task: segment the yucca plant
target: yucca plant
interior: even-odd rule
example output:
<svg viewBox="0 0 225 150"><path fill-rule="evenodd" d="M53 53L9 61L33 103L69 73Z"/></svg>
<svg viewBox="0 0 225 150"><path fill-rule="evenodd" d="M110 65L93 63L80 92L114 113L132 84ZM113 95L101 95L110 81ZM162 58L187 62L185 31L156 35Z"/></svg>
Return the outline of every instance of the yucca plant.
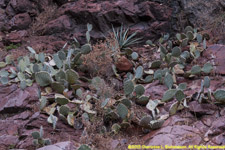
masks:
<svg viewBox="0 0 225 150"><path fill-rule="evenodd" d="M124 50L125 49L131 45L136 44L141 42L139 41L143 38L135 38L135 37L137 33L138 32L135 32L130 35L128 35L129 28L124 28L122 24L121 27L116 30L115 29L112 25L112 27L114 39L116 40L120 49L120 50Z"/></svg>

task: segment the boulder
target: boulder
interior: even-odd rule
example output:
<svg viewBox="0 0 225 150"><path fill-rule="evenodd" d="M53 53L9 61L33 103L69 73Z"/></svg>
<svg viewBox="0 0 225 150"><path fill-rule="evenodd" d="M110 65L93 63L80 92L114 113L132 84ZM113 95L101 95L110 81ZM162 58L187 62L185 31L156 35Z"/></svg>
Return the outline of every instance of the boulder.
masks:
<svg viewBox="0 0 225 150"><path fill-rule="evenodd" d="M28 28L31 23L32 22L30 17L28 13L23 13L21 14L15 15L9 22L9 26L10 30L23 30Z"/></svg>
<svg viewBox="0 0 225 150"><path fill-rule="evenodd" d="M20 13L24 13L29 12L30 14L33 10L34 12L34 7L32 2L28 0L10 0L10 1L7 6L6 11L7 15L11 17L15 15Z"/></svg>

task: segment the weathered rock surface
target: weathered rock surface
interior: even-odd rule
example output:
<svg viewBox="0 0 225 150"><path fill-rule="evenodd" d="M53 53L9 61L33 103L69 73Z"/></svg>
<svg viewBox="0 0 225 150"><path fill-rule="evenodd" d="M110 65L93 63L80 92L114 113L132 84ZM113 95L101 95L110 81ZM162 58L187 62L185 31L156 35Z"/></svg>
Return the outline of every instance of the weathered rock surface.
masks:
<svg viewBox="0 0 225 150"><path fill-rule="evenodd" d="M38 149L36 150L74 150L79 148L73 144L73 143L69 141L67 142L63 142L57 143L53 145L46 146Z"/></svg>
<svg viewBox="0 0 225 150"><path fill-rule="evenodd" d="M16 15L9 21L9 25L10 29L8 30L23 30L28 28L31 23L31 19L28 13L22 13L17 15Z"/></svg>
<svg viewBox="0 0 225 150"><path fill-rule="evenodd" d="M128 71L132 70L133 65L129 59L128 59L124 56L121 57L121 59L120 57L116 63L116 68L120 71Z"/></svg>
<svg viewBox="0 0 225 150"><path fill-rule="evenodd" d="M169 23L172 10L168 7L155 2L132 0L128 2L120 0L112 1L97 1L91 0L87 2L83 0L73 1L69 1L65 0L61 1L55 0L59 7L53 15L54 19L39 27L35 32L41 39L44 34L46 36L56 36L58 40L71 40L75 37L83 43L85 38L86 27L87 23L91 23L93 26L93 30L91 34L93 40L102 39L111 31L112 25L116 28L123 24L131 29L131 31L138 31L140 36L141 36L145 39L155 39L161 36L162 31L165 33L170 31L170 23ZM22 44L29 44L27 41L32 35L29 30L33 24L36 24L35 19L41 11L42 13L45 7L53 4L52 0L50 0L43 2L43 0L39 1L20 0L12 0L8 1L2 1L0 6L4 9L1 9L0 26L2 30L10 32L14 30L27 30L29 37L21 39ZM7 40L10 42L16 42L13 40ZM35 46L36 44L29 46Z"/></svg>
<svg viewBox="0 0 225 150"><path fill-rule="evenodd" d="M34 85L31 87L26 88L24 91L17 87L17 85L13 84L12 86L6 87L1 87L0 98L0 103L1 109L0 107L0 112L8 110L6 111L9 113L14 113L18 110L22 109L23 110L30 107L28 106L30 105L37 102L38 98L37 93L37 85Z"/></svg>
<svg viewBox="0 0 225 150"><path fill-rule="evenodd" d="M191 143L193 145L199 145L202 139L200 135L199 136L200 132L198 129L185 125L176 125L172 126L169 126L162 128L156 132L150 133L143 138L147 138L146 137L151 140L146 142L146 145L150 145L148 146L155 145L163 145L161 146L170 145L178 145L187 146Z"/></svg>
<svg viewBox="0 0 225 150"><path fill-rule="evenodd" d="M206 51L205 51L203 55L203 56L208 59L205 59L205 61L209 60L208 61L212 62L212 64L215 64L215 72L222 75L225 75L225 58L224 60L225 56L225 45L216 44L214 45L210 45Z"/></svg>

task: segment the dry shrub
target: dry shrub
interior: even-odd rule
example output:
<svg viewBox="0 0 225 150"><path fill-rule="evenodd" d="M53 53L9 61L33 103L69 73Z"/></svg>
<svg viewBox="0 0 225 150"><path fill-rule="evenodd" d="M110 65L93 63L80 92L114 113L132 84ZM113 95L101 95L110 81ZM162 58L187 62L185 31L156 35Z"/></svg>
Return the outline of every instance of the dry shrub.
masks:
<svg viewBox="0 0 225 150"><path fill-rule="evenodd" d="M113 37L112 39L111 36L104 41L99 41L97 44L93 45L93 49L91 53L88 54L83 56L83 63L86 67L86 68L89 72L91 76L92 77L96 76L105 77L109 77L113 75L112 67L113 61L112 56L117 54L117 50L113 51L112 48L114 44L114 42Z"/></svg>
<svg viewBox="0 0 225 150"><path fill-rule="evenodd" d="M57 5L53 4L49 5L47 5L44 9L44 11L43 11L36 17L34 22L33 23L31 27L32 34L40 35L43 34L39 32L40 27L41 28L50 21L56 18L56 14L55 14L57 9Z"/></svg>

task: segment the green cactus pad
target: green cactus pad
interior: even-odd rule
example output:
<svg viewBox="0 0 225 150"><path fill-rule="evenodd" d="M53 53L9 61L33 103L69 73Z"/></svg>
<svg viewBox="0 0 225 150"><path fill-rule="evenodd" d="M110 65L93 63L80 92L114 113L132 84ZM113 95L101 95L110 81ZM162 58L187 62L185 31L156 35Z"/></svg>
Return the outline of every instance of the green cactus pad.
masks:
<svg viewBox="0 0 225 150"><path fill-rule="evenodd" d="M143 95L145 91L145 89L143 85L137 85L136 87L135 85L135 90L134 90L136 94L137 97L139 97Z"/></svg>
<svg viewBox="0 0 225 150"><path fill-rule="evenodd" d="M175 95L177 91L176 89L171 89L169 90L168 90L165 92L161 101L164 102L171 100Z"/></svg>
<svg viewBox="0 0 225 150"><path fill-rule="evenodd" d="M192 67L191 70L191 74L196 75L196 74L200 74L201 72L201 67L197 65L196 65Z"/></svg>
<svg viewBox="0 0 225 150"><path fill-rule="evenodd" d="M49 73L45 71L43 71L35 73L35 79L37 83L41 86L47 86L51 84L52 83L52 79Z"/></svg>
<svg viewBox="0 0 225 150"><path fill-rule="evenodd" d="M64 60L66 60L66 53L62 51L59 51L58 53L58 57L63 61Z"/></svg>
<svg viewBox="0 0 225 150"><path fill-rule="evenodd" d="M55 101L60 105L64 105L69 103L69 99L68 99L63 95L59 94L55 94Z"/></svg>
<svg viewBox="0 0 225 150"><path fill-rule="evenodd" d="M91 148L87 145L82 145L77 149L80 150L91 150Z"/></svg>
<svg viewBox="0 0 225 150"><path fill-rule="evenodd" d="M4 68L7 64L4 62L0 62L0 68Z"/></svg>
<svg viewBox="0 0 225 150"><path fill-rule="evenodd" d="M131 100L127 99L123 99L122 101L121 99L121 103L123 103L127 108L131 108L131 103L132 105Z"/></svg>
<svg viewBox="0 0 225 150"><path fill-rule="evenodd" d="M145 128L150 128L150 120L151 122L153 118L150 116L145 116L142 118L141 119L139 123L139 125Z"/></svg>
<svg viewBox="0 0 225 150"><path fill-rule="evenodd" d="M120 103L117 107L116 109L119 116L123 119L125 119L127 117L128 113L128 109L124 104Z"/></svg>
<svg viewBox="0 0 225 150"><path fill-rule="evenodd" d="M177 111L179 103L179 102L176 101L176 102L171 105L169 110L169 114L172 115L174 115Z"/></svg>
<svg viewBox="0 0 225 150"><path fill-rule="evenodd" d="M203 67L202 70L204 73L210 73L212 71L213 67L210 63L206 63L206 65L205 63Z"/></svg>
<svg viewBox="0 0 225 150"><path fill-rule="evenodd" d="M150 121L150 129L153 130L159 129L161 126L162 128L162 126L164 122L164 120L154 120Z"/></svg>
<svg viewBox="0 0 225 150"><path fill-rule="evenodd" d="M91 52L92 50L92 48L90 44L86 44L82 46L81 49L81 53L83 54L87 54Z"/></svg>
<svg viewBox="0 0 225 150"><path fill-rule="evenodd" d="M138 58L138 53L134 52L131 54L131 56L133 60L137 60Z"/></svg>
<svg viewBox="0 0 225 150"><path fill-rule="evenodd" d="M71 69L67 69L69 70L66 70L66 78L69 84L75 84L79 77L78 73L75 71Z"/></svg>
<svg viewBox="0 0 225 150"><path fill-rule="evenodd" d="M210 79L207 75L205 78L204 76L204 86L205 88L209 88L210 86Z"/></svg>
<svg viewBox="0 0 225 150"><path fill-rule="evenodd" d="M171 74L167 73L164 79L164 84L168 87L166 88L171 89L173 85L173 78Z"/></svg>
<svg viewBox="0 0 225 150"><path fill-rule="evenodd" d="M53 57L53 59L56 65L59 69L63 66L63 61L59 58L58 54L54 54Z"/></svg>
<svg viewBox="0 0 225 150"><path fill-rule="evenodd" d="M135 78L138 79L142 78L143 74L143 68L144 67L140 66L136 68L138 69L135 70Z"/></svg>
<svg viewBox="0 0 225 150"><path fill-rule="evenodd" d="M145 96L140 96L142 97L137 98L135 102L140 105L141 105L145 106L149 101L149 97Z"/></svg>
<svg viewBox="0 0 225 150"><path fill-rule="evenodd" d="M194 38L194 34L190 31L187 32L187 37L189 41L193 40Z"/></svg>
<svg viewBox="0 0 225 150"><path fill-rule="evenodd" d="M8 77L2 77L0 78L1 84L5 85L8 84L9 80L8 82Z"/></svg>
<svg viewBox="0 0 225 150"><path fill-rule="evenodd" d="M164 53L162 54L167 54L168 52L164 46L160 45L160 52Z"/></svg>
<svg viewBox="0 0 225 150"><path fill-rule="evenodd" d="M182 90L178 90L175 95L175 96L178 101L182 101L185 97L185 95Z"/></svg>
<svg viewBox="0 0 225 150"><path fill-rule="evenodd" d="M180 48L176 46L176 48L175 46L172 50L172 56L177 57L179 57L181 54L181 49Z"/></svg>
<svg viewBox="0 0 225 150"><path fill-rule="evenodd" d="M177 32L176 37L179 41L183 40L181 38L181 34L179 32L178 34Z"/></svg>
<svg viewBox="0 0 225 150"><path fill-rule="evenodd" d="M225 103L225 90L215 90L217 91L213 93L213 95L216 100L217 101L223 103Z"/></svg>
<svg viewBox="0 0 225 150"><path fill-rule="evenodd" d="M186 47L188 44L188 38L184 38L186 39L183 39L181 45L182 47Z"/></svg>
<svg viewBox="0 0 225 150"><path fill-rule="evenodd" d="M156 60L152 62L150 66L151 69L155 69L160 68L161 64L162 64L161 60Z"/></svg>
<svg viewBox="0 0 225 150"><path fill-rule="evenodd" d="M132 81L130 80L129 80L125 82L124 85L124 91L125 95L130 95L134 90L134 85Z"/></svg>
<svg viewBox="0 0 225 150"><path fill-rule="evenodd" d="M40 139L41 137L39 132L35 131L36 132L32 132L32 134L31 134L34 139Z"/></svg>
<svg viewBox="0 0 225 150"><path fill-rule="evenodd" d="M194 29L190 26L185 27L185 31L184 29L185 33L191 32L194 32Z"/></svg>
<svg viewBox="0 0 225 150"><path fill-rule="evenodd" d="M179 90L185 90L187 87L187 83L180 83L178 87Z"/></svg>
<svg viewBox="0 0 225 150"><path fill-rule="evenodd" d="M202 35L201 34L197 34L197 39L198 43L201 43L202 41Z"/></svg>
<svg viewBox="0 0 225 150"><path fill-rule="evenodd" d="M53 82L52 84L51 82L51 87L54 91L58 93L63 94L64 89L65 89L64 85L60 84L62 83L57 82Z"/></svg>
<svg viewBox="0 0 225 150"><path fill-rule="evenodd" d="M59 113L65 116L67 116L70 110L68 106L64 105L63 105L59 107Z"/></svg>

